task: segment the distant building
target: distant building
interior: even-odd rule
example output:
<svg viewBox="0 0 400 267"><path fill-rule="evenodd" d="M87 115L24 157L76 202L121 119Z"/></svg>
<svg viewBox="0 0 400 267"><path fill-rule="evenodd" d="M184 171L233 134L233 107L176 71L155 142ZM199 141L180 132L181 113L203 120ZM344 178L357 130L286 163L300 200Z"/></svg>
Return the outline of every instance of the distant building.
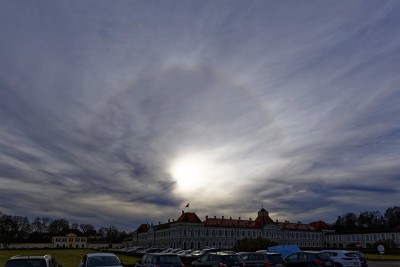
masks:
<svg viewBox="0 0 400 267"><path fill-rule="evenodd" d="M52 239L53 247L56 248L87 248L87 237L80 231L76 229L69 229L71 230L67 230L63 231L56 236L53 236Z"/></svg>
<svg viewBox="0 0 400 267"><path fill-rule="evenodd" d="M232 248L240 239L262 237L276 242L280 245L296 244L301 247L323 247L323 230L321 225L327 225L324 223L304 224L300 222L294 223L287 221L283 222L273 221L269 216L269 212L263 208L258 212L255 220L250 219L244 220L239 217L238 219L226 218L223 216L219 218L215 217L211 218L207 216L203 222L195 213L182 211L181 215L177 220L169 221L166 223L156 225L150 224L142 224L133 232L132 241L132 246L155 247L167 247L187 249L199 249L215 247L216 248L227 249Z"/></svg>
<svg viewBox="0 0 400 267"><path fill-rule="evenodd" d="M386 241L391 240L396 244L400 244L400 226L392 229L370 230L359 231L350 233L348 232L333 232L325 234L325 246L329 247L338 248L356 247L363 248L372 248L374 243L382 241Z"/></svg>

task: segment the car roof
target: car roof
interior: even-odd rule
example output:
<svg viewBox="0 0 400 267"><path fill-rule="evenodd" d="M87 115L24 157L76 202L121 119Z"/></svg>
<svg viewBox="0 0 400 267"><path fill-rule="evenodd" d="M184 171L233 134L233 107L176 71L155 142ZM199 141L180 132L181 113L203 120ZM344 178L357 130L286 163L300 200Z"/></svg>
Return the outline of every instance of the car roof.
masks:
<svg viewBox="0 0 400 267"><path fill-rule="evenodd" d="M89 257L96 256L117 256L113 253L102 253L98 252L100 253L91 253L85 254Z"/></svg>
<svg viewBox="0 0 400 267"><path fill-rule="evenodd" d="M54 256L48 255L30 255L32 256L26 255L17 255L13 256L9 259L49 259L53 257Z"/></svg>
<svg viewBox="0 0 400 267"><path fill-rule="evenodd" d="M157 253L145 253L145 255L152 255L157 256L162 255L160 256L170 255L174 255L179 256L175 253L164 253L161 252Z"/></svg>
<svg viewBox="0 0 400 267"><path fill-rule="evenodd" d="M324 252L352 252L354 251L344 250L321 250Z"/></svg>

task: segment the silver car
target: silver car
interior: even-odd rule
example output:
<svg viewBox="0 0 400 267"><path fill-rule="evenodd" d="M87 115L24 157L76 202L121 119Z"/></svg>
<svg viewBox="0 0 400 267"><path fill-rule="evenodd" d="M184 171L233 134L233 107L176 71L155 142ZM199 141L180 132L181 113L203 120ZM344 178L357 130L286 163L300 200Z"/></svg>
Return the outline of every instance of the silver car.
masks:
<svg viewBox="0 0 400 267"><path fill-rule="evenodd" d="M89 253L85 255L84 256L78 266L79 267L109 267L107 266L114 267L123 267L123 263L122 262L115 254L111 253Z"/></svg>

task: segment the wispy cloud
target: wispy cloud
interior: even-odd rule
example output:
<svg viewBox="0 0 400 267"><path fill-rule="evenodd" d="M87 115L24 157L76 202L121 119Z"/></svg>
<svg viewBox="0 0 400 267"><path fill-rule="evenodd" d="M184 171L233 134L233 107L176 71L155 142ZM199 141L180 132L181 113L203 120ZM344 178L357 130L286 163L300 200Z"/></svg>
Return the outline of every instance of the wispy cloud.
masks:
<svg viewBox="0 0 400 267"><path fill-rule="evenodd" d="M115 224L128 229L134 229L138 223L175 218L188 200L199 215L254 216L254 212L262 205L270 211L272 218L308 221L320 219L330 222L343 212L385 209L393 205L399 194L398 176L400 108L398 22L399 3L393 1L375 2L312 3L228 2L205 1L201 3L169 1L157 2L120 2L115 4L99 1L22 4L9 0L0 11L0 34L7 37L0 44L0 210L18 215L59 217L99 225ZM192 183L181 180L186 176Z"/></svg>

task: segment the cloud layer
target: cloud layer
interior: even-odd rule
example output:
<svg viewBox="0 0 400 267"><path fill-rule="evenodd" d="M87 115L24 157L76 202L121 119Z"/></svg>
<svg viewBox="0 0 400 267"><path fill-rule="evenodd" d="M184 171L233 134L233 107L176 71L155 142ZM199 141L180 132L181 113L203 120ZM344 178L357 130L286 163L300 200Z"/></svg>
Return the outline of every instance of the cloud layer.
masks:
<svg viewBox="0 0 400 267"><path fill-rule="evenodd" d="M261 1L209 1L193 2L171 1L121 1L112 4L107 1L25 3L7 0L0 12L0 63L0 210L9 214L61 218L74 222L106 226L112 224L132 231L140 223L174 220L188 201L200 217L205 215L253 217L262 204L270 212L273 219L310 221L321 219L330 222L343 213L386 209L399 202L400 101L399 4L395 1L358 1L337 3L305 2L276 3Z"/></svg>

